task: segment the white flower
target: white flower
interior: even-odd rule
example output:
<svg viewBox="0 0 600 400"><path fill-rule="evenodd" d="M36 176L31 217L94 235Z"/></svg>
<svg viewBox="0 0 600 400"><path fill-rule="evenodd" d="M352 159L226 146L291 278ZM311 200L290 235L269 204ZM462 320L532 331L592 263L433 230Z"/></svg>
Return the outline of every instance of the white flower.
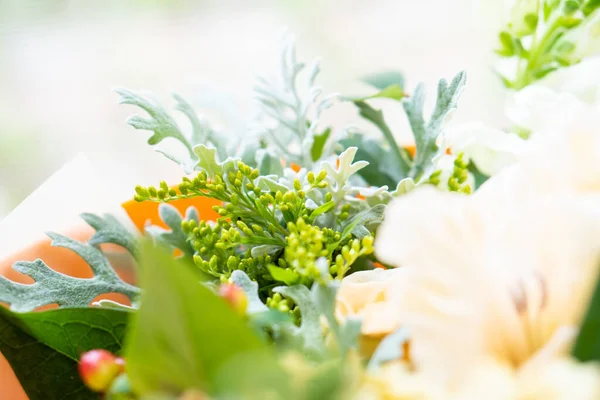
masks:
<svg viewBox="0 0 600 400"><path fill-rule="evenodd" d="M544 124L534 133L519 161L490 179L473 196L465 196L423 187L398 199L389 205L375 245L380 260L405 270L400 279L395 279L393 293L399 321L411 331L412 360L420 374L425 374L440 383L458 399L600 399L600 373L596 365L574 363L568 356L594 286L597 281L600 250L600 118L595 107L575 101L568 113L558 106L553 124ZM579 392L573 392L573 381Z"/></svg>
<svg viewBox="0 0 600 400"><path fill-rule="evenodd" d="M600 74L597 72L600 71L600 56L586 58L579 63L569 67L560 69L548 75L536 83L560 93L566 93L574 96L581 101L589 103L596 103L600 101Z"/></svg>
<svg viewBox="0 0 600 400"><path fill-rule="evenodd" d="M466 161L471 160L483 174L490 176L495 174L507 166L516 162L524 146L525 141L517 135L490 128L481 123L476 122L456 125L446 128L442 135L441 147L445 150L449 149L453 154L464 153Z"/></svg>
<svg viewBox="0 0 600 400"><path fill-rule="evenodd" d="M508 106L506 112L510 120L519 127L532 131L536 131L545 130L553 126L557 123L562 124L564 120L570 120L570 114L577 113L584 105L573 94L557 92L545 86L537 85L530 85L515 94L511 105Z"/></svg>

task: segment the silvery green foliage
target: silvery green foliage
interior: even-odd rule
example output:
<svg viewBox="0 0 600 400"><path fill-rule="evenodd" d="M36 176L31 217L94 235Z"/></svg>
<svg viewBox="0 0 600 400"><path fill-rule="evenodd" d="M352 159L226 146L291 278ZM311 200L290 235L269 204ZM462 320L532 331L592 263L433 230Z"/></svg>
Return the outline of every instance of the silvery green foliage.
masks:
<svg viewBox="0 0 600 400"><path fill-rule="evenodd" d="M169 231L158 226L152 226L146 227L145 231L153 237L157 242L182 251L185 256L193 256L194 252L188 240L188 235L183 232L181 225L183 220L190 221L190 220L199 221L199 217L197 211L194 207L189 207L186 211L185 219L182 217L177 209L171 205L163 203L159 205L159 216L170 229Z"/></svg>
<svg viewBox="0 0 600 400"><path fill-rule="evenodd" d="M240 270L237 270L232 273L231 278L232 283L238 286L244 291L246 295L248 300L248 304L247 313L250 315L257 313L263 312L268 310L267 306L263 304L259 297L258 292L258 284L250 279L246 273Z"/></svg>
<svg viewBox="0 0 600 400"><path fill-rule="evenodd" d="M136 238L113 216L109 214L105 214L103 217L88 213L81 214L82 219L96 231L89 241L89 244L93 246L97 246L104 243L110 243L118 245L126 249L133 256L137 259L139 254L139 251Z"/></svg>
<svg viewBox="0 0 600 400"><path fill-rule="evenodd" d="M408 331L404 328L400 328L395 331L384 338L375 351L375 352L369 361L368 368L369 371L374 372L382 365L386 362L401 359L404 354L404 349L403 345L408 341L410 337Z"/></svg>
<svg viewBox="0 0 600 400"><path fill-rule="evenodd" d="M175 109L185 115L190 122L192 129L191 133L185 133L179 126L176 121L166 109L158 102L148 97L127 89L121 88L115 90L120 96L119 103L134 105L139 107L148 113L148 118L137 115L130 117L127 122L136 129L153 131L153 135L148 140L148 144L154 146L168 138L175 139L184 146L188 154L188 158L181 158L166 152L161 149L155 150L178 164L189 174L193 171L198 162L198 156L196 152L198 145L207 145L216 149L221 157L226 158L227 152L226 145L222 142L205 121L201 120L189 103L177 94L172 94L176 102Z"/></svg>
<svg viewBox="0 0 600 400"><path fill-rule="evenodd" d="M116 237L106 233L112 230L107 228L115 219L111 218L103 220L96 216L86 215L86 220L93 220L94 225L101 226L100 233L94 238L95 245L78 242L56 233L47 233L52 240L52 246L56 246L66 248L78 254L90 267L95 277L87 279L74 278L55 271L49 267L40 259L31 262L23 261L15 263L13 267L16 271L30 276L35 282L31 284L22 284L0 277L0 302L8 303L13 311L24 312L32 311L41 306L52 304L56 304L60 307L87 307L97 296L107 293L120 293L126 295L134 304L141 290L121 280L112 267L104 254L97 246L107 239ZM120 228L113 231L120 232Z"/></svg>
<svg viewBox="0 0 600 400"><path fill-rule="evenodd" d="M450 84L444 79L439 80L436 103L432 115L426 124L423 114L423 109L425 97L425 88L423 84L418 85L410 99L403 102L404 108L412 129L416 146L416 156L414 162L410 171L409 176L417 181L425 181L433 171L433 161L440 151L436 143L438 137L441 133L445 121L449 114L456 109L458 101L466 83L466 72L461 72L453 78Z"/></svg>
<svg viewBox="0 0 600 400"><path fill-rule="evenodd" d="M314 284L310 290L305 286L301 285L277 287L273 291L290 298L299 306L301 314L301 323L299 327L289 325L288 330L291 336L296 340L298 345L307 353L315 357L323 357L327 351L321 316L325 317L329 331L332 333L338 345L338 349L343 357L351 348L356 347L362 320L350 318L341 324L334 315L336 294L339 287L339 281L329 280Z"/></svg>
<svg viewBox="0 0 600 400"><path fill-rule="evenodd" d="M273 150L286 160L307 167L313 164L312 149L315 141L316 131L322 112L331 106L339 95L333 94L321 98L322 89L314 84L319 71L319 59L314 60L309 68L305 83L301 80L302 72L307 65L297 61L294 36L285 36L283 50L281 56L281 66L280 75L274 80L259 78L254 90L256 99L259 103L263 116L260 127L257 128L258 133L270 143Z"/></svg>

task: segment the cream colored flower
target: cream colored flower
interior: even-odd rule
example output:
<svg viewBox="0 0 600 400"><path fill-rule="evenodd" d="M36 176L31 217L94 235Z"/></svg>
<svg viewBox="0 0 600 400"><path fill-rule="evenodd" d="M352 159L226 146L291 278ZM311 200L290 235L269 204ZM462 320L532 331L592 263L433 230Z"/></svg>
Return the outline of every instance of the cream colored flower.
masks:
<svg viewBox="0 0 600 400"><path fill-rule="evenodd" d="M600 198L595 194L583 195L564 192L553 196L512 193L518 200L507 202L492 196L464 196L423 188L398 199L388 207L385 220L378 233L376 252L380 259L393 265L404 266L402 279L397 279L392 294L400 320L411 332L412 360L419 372L438 382L459 399L482 398L523 399L538 378L549 373L546 368L556 362L568 362L568 354L597 276L600 250ZM472 379L484 373L486 378L506 391L494 390L486 398L468 394L494 385L479 386L484 378ZM582 389L600 395L600 375L593 369L591 379L581 379L587 386ZM563 388L551 389L555 399ZM598 397L578 397L586 400ZM496 185L493 177L489 186Z"/></svg>
<svg viewBox="0 0 600 400"><path fill-rule="evenodd" d="M391 280L403 272L399 269L386 270L382 269L373 269L375 270L357 272L344 278L337 294L336 315L340 320L350 317L358 317L362 319L361 334L361 353L370 356L383 337L397 329L399 325L394 307L390 300Z"/></svg>

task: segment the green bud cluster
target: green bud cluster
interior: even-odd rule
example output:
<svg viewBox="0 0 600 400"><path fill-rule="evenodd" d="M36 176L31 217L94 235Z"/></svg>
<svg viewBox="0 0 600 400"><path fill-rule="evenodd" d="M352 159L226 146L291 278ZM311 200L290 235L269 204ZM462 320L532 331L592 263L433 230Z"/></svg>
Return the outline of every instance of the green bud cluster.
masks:
<svg viewBox="0 0 600 400"><path fill-rule="evenodd" d="M448 179L448 187L449 191L458 192L467 194L471 194L471 189L470 185L466 183L469 175L468 170L468 163L464 159L464 153L460 152L454 162L454 166L452 174Z"/></svg>
<svg viewBox="0 0 600 400"><path fill-rule="evenodd" d="M194 263L204 272L224 282L228 279L234 270L243 270L254 280L272 280L266 267L272 262L271 257L267 255L252 257L250 249L245 249L241 246L243 234L235 227L227 221L221 220L214 224L204 221L197 222L192 220L182 222L182 230L188 235L188 239L195 252L193 259Z"/></svg>
<svg viewBox="0 0 600 400"><path fill-rule="evenodd" d="M362 240L356 239L349 241L346 245L342 246L335 258L334 264L330 266L329 270L332 275L336 275L338 279L342 279L349 270L353 263L361 256L372 254L374 251L373 242L374 244L374 236L366 236Z"/></svg>

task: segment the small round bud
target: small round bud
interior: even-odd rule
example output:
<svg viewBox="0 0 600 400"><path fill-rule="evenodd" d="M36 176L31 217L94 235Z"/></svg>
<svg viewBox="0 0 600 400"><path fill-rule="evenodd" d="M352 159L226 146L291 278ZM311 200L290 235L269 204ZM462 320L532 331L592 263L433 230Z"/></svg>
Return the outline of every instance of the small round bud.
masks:
<svg viewBox="0 0 600 400"><path fill-rule="evenodd" d="M219 286L218 294L230 305L237 314L241 316L245 316L247 311L248 301L247 297L244 291L238 286L232 283L224 283Z"/></svg>
<svg viewBox="0 0 600 400"><path fill-rule="evenodd" d="M85 385L90 389L97 392L104 392L109 388L117 376L119 376L124 370L124 360L107 351L100 349L85 352L80 358L78 367L80 375Z"/></svg>

